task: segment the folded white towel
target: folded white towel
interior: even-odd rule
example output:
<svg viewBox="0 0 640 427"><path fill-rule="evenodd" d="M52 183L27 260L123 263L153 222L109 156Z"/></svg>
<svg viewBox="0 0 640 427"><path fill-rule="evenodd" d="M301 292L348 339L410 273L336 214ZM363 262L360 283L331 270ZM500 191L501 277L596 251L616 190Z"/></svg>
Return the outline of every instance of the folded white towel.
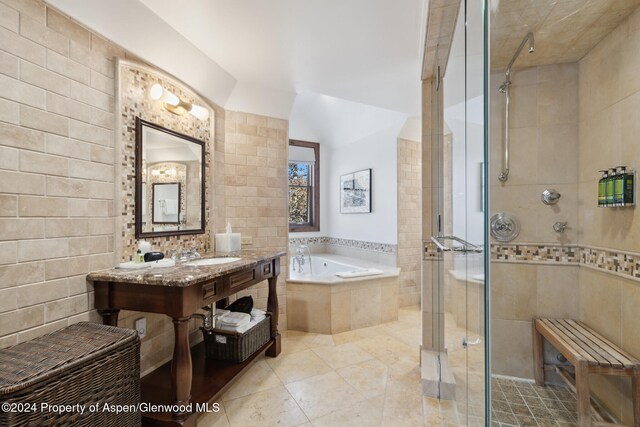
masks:
<svg viewBox="0 0 640 427"><path fill-rule="evenodd" d="M251 313L250 313L252 317L265 316L266 316L266 312L260 309L254 308L252 308Z"/></svg>
<svg viewBox="0 0 640 427"><path fill-rule="evenodd" d="M383 274L384 271L374 268L363 270L348 271L340 272L336 273L336 276L343 278L347 278L362 277L366 276Z"/></svg>
<svg viewBox="0 0 640 427"><path fill-rule="evenodd" d="M259 321L263 320L266 316L266 312L262 310L254 308L251 312L251 321L259 322Z"/></svg>
<svg viewBox="0 0 640 427"><path fill-rule="evenodd" d="M230 312L218 318L217 325L223 325L232 327L236 327L243 326L247 324L251 321L251 317L248 313L234 312Z"/></svg>
<svg viewBox="0 0 640 427"><path fill-rule="evenodd" d="M247 331L253 327L258 323L256 322L252 321L242 326L232 326L223 324L221 325L217 325L217 328L221 330L230 331L232 332L243 333Z"/></svg>
<svg viewBox="0 0 640 427"><path fill-rule="evenodd" d="M222 316L227 314L231 312L228 310L220 309L216 309L216 316L222 317Z"/></svg>

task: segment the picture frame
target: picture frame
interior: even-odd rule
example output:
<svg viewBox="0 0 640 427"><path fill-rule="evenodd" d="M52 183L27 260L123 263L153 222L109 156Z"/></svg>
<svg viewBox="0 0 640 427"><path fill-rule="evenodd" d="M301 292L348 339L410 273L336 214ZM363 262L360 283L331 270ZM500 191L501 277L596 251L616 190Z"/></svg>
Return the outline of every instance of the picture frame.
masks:
<svg viewBox="0 0 640 427"><path fill-rule="evenodd" d="M371 179L372 169L369 168L341 175L340 180L340 212L345 214L354 213L371 213L372 201L371 193L372 183Z"/></svg>

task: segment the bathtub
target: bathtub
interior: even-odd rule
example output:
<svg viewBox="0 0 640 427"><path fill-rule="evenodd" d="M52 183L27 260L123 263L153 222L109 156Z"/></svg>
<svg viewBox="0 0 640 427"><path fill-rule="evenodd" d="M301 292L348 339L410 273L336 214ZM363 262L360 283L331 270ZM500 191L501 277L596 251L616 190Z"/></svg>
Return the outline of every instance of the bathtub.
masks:
<svg viewBox="0 0 640 427"><path fill-rule="evenodd" d="M398 315L399 268L386 266L358 259L329 254L316 254L311 256L311 266L306 255L303 272L293 271L293 261L289 259L289 272L287 280L287 329L326 334L333 334L376 325L396 320ZM336 273L348 271L365 271L370 269L381 271L381 273L351 278L339 278Z"/></svg>
<svg viewBox="0 0 640 427"><path fill-rule="evenodd" d="M398 269L352 258L348 258L331 254L320 254L311 256L311 263L309 263L309 257L305 255L305 263L302 267L302 272L297 271L298 265L294 271L294 263L292 258L289 263L289 281L300 283L322 283L327 284L336 283L340 283L345 280L365 280L379 276L383 277L391 275L398 275ZM344 278L337 276L337 274L351 272L362 274L357 277L351 278Z"/></svg>

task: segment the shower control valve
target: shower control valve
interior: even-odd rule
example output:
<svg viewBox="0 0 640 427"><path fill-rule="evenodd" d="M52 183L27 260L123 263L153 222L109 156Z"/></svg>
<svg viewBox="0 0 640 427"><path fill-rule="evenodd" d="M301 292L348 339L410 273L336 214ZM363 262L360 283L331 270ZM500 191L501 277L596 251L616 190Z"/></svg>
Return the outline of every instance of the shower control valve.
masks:
<svg viewBox="0 0 640 427"><path fill-rule="evenodd" d="M555 222L553 225L553 227L554 231L558 233L562 233L568 228L570 228L567 226L567 222Z"/></svg>

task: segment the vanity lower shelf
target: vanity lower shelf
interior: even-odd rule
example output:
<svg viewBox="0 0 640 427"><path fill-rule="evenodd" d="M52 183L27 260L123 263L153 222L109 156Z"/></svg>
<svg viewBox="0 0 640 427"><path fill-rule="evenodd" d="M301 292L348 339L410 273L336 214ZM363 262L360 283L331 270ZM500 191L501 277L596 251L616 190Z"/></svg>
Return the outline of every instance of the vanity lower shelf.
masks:
<svg viewBox="0 0 640 427"><path fill-rule="evenodd" d="M272 339L258 350L242 363L233 363L207 359L205 355L205 347L203 341L191 349L193 372L191 394L191 400L195 412L196 403L204 403L209 402L222 394L244 370L248 368L273 345L276 341ZM173 394L171 384L171 362L168 362L141 379L141 402L156 405L171 405L173 401ZM191 413L183 424L177 423L171 412L156 412L152 413L143 413L142 420L142 426L176 426L194 424L198 413Z"/></svg>

